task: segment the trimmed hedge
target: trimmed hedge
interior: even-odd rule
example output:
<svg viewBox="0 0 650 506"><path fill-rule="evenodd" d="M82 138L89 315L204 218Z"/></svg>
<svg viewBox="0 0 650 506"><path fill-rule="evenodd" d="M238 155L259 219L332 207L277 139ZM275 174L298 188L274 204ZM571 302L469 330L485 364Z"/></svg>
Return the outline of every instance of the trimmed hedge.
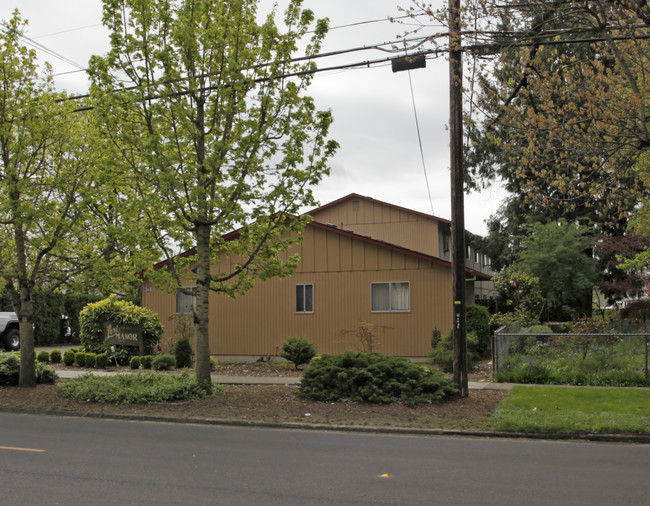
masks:
<svg viewBox="0 0 650 506"><path fill-rule="evenodd" d="M421 403L439 401L456 394L457 390L452 381L439 371L433 371L426 367L412 363L405 359L385 356L377 353L355 353L348 351L339 355L324 355L312 361L303 373L298 392L299 396L326 402L349 400L356 402L381 403L390 403L402 400L407 406L415 406Z"/></svg>
<svg viewBox="0 0 650 506"><path fill-rule="evenodd" d="M80 313L80 338L86 352L99 353L107 353L111 347L103 341L103 322L109 322L130 325L141 325L145 354L152 354L162 335L163 328L157 315L151 311L126 301L120 300L115 296L87 305ZM116 345L114 356L120 364L124 365L128 364L131 357L139 350L135 347Z"/></svg>

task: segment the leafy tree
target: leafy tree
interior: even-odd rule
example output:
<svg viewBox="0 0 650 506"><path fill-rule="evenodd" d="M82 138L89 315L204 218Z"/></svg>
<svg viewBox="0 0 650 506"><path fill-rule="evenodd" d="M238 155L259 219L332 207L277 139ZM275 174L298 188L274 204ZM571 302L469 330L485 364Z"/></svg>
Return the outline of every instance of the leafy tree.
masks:
<svg viewBox="0 0 650 506"><path fill-rule="evenodd" d="M514 264L497 273L493 278L494 285L497 291L499 306L501 313L493 316L493 321L497 322L513 320L525 327L539 322L544 301L540 287L540 282L539 278L526 271L518 270ZM504 313L509 313L513 316L503 319Z"/></svg>
<svg viewBox="0 0 650 506"><path fill-rule="evenodd" d="M95 241L90 237L87 219L88 202L94 197L89 187L93 168L85 155L86 147L83 134L88 130L84 116L72 114L70 103L57 101L64 96L54 94L50 68L46 65L43 78L36 62L35 52L21 45L20 40L25 24L16 11L0 33L0 199L0 280L19 318L21 343L20 386L35 386L36 380L33 325L35 320L34 290L36 286L54 290L78 274L84 259L96 256Z"/></svg>
<svg viewBox="0 0 650 506"><path fill-rule="evenodd" d="M103 135L113 143L125 174L129 174L144 206L145 218L167 262L155 275L160 283L172 283L182 291L191 276L195 283L196 377L209 382L208 304L210 290L235 297L252 287L254 279L291 274L298 262L284 253L306 225L304 220L286 218L314 201L310 187L328 173L326 162L337 146L326 138L332 114L316 110L313 100L305 94L314 65L307 60L292 60L303 37L310 33L306 56L316 53L327 30L327 21L318 21L312 32L313 12L301 9L301 0L290 0L284 16L284 29L275 23L275 10L258 24L257 1L231 0L103 0L103 22L111 33L111 49L106 57L91 60L92 96L104 127ZM188 253L177 257L178 250ZM226 256L230 261L219 263Z"/></svg>
<svg viewBox="0 0 650 506"><path fill-rule="evenodd" d="M630 216L648 199L650 187L642 161L650 146L648 75L650 5L639 0L587 1L533 0L529 2L480 0L464 11L467 72L466 162L473 186L489 185L498 178L511 193L508 202L490 222L490 236L485 245L497 268L509 265L517 254L527 226L533 223L550 223L560 220L595 227L598 232L618 237L625 233ZM427 3L416 0L413 12L419 9L447 24L447 12L434 12Z"/></svg>
<svg viewBox="0 0 650 506"><path fill-rule="evenodd" d="M522 250L515 264L518 269L530 272L539 279L539 286L546 302L548 319L553 320L564 320L571 317L591 313L591 296L598 274L596 263L590 254L594 244L594 239L585 228L561 222L544 225L537 225L532 228L532 233L523 241Z"/></svg>

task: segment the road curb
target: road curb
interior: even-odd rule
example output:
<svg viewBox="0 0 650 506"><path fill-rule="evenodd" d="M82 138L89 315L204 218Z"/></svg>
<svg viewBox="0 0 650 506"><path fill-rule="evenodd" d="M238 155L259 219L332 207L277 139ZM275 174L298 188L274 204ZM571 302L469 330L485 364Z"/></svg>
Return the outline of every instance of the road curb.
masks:
<svg viewBox="0 0 650 506"><path fill-rule="evenodd" d="M269 428L285 430L305 430L355 433L439 437L487 438L498 439L519 439L559 441L594 442L628 444L650 444L650 434L608 434L586 433L533 433L478 430L437 429L394 427L380 427L349 425L334 425L318 423L288 422L270 422L259 420L251 420L167 417L158 415L113 414L77 411L63 411L16 409L2 407L0 413L25 414L47 416L57 416L142 422L204 425L232 427Z"/></svg>

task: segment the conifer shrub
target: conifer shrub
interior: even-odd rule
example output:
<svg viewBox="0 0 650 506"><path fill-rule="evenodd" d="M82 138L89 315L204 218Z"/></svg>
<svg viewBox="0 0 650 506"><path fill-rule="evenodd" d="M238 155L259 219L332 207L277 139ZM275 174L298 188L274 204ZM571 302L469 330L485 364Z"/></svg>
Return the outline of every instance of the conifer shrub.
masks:
<svg viewBox="0 0 650 506"><path fill-rule="evenodd" d="M86 363L86 355L88 355L84 352L77 352L74 356L75 359L75 363L80 367L85 367Z"/></svg>
<svg viewBox="0 0 650 506"><path fill-rule="evenodd" d="M146 355L141 357L140 358L143 369L151 369L152 367L153 358L152 355Z"/></svg>
<svg viewBox="0 0 650 506"><path fill-rule="evenodd" d="M73 349L69 349L64 352L63 357L63 361L64 365L68 367L72 366L75 362L75 358L76 352L73 351Z"/></svg>
<svg viewBox="0 0 650 506"><path fill-rule="evenodd" d="M190 375L188 370L180 374L171 374L167 375L151 373L123 374L117 374L113 376L100 376L88 374L64 382L61 386L62 395L66 398L70 398L82 403L92 402L117 404L124 403L155 403L168 402L176 400L201 398L211 396L222 390L221 386L214 384L209 385Z"/></svg>
<svg viewBox="0 0 650 506"><path fill-rule="evenodd" d="M189 338L185 337L181 337L175 344L174 349L175 363L177 368L192 368L192 359L193 353L191 345Z"/></svg>
<svg viewBox="0 0 650 506"><path fill-rule="evenodd" d="M318 360L313 360L303 373L297 395L319 401L331 402L347 399L357 402L380 403L388 403L402 401L410 407L422 403L439 401L456 394L457 390L450 379L440 372L411 362L405 359L385 356L377 353L356 353L349 351L342 354L334 355L323 354Z"/></svg>
<svg viewBox="0 0 650 506"><path fill-rule="evenodd" d="M175 367L176 364L174 355L170 354L162 354L154 357L152 363L152 368L159 371L164 370L169 370Z"/></svg>
<svg viewBox="0 0 650 506"><path fill-rule="evenodd" d="M129 365L132 370L135 370L140 368L142 362L140 356L135 355L131 357Z"/></svg>
<svg viewBox="0 0 650 506"><path fill-rule="evenodd" d="M20 352L12 352L10 353L4 353L0 354L0 385L7 385L14 386L18 385L19 380L20 360ZM40 361L36 360L35 365L36 382L39 384L53 384L58 378L58 376L53 368Z"/></svg>
<svg viewBox="0 0 650 506"><path fill-rule="evenodd" d="M297 370L300 365L307 364L316 356L317 352L314 344L308 342L305 338L299 337L291 337L284 342L282 346L283 352L279 355L283 358L293 363Z"/></svg>
<svg viewBox="0 0 650 506"><path fill-rule="evenodd" d="M37 361L35 370L36 380L37 384L54 384L58 378L58 375L55 370L51 367L42 362Z"/></svg>
<svg viewBox="0 0 650 506"><path fill-rule="evenodd" d="M39 362L45 363L46 364L50 362L50 354L49 352L45 350L41 350L37 355L36 360Z"/></svg>
<svg viewBox="0 0 650 506"><path fill-rule="evenodd" d="M101 353L108 352L111 345L106 343L103 338L103 322L113 322L126 325L141 325L145 354L151 354L162 336L163 328L157 315L151 311L127 301L120 300L115 295L98 302L89 304L81 311L79 320L80 324L80 339L86 352ZM121 365L129 364L130 357L136 353L138 348L131 346L114 345L116 350L113 355Z"/></svg>
<svg viewBox="0 0 650 506"><path fill-rule="evenodd" d="M57 364L61 362L62 358L62 354L61 350L57 349L53 349L50 353L50 360L52 363Z"/></svg>

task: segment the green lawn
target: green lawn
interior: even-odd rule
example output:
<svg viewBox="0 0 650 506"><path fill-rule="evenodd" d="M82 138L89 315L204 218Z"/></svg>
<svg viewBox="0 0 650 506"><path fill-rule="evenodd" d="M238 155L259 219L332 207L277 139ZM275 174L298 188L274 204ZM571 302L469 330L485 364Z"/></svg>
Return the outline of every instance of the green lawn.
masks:
<svg viewBox="0 0 650 506"><path fill-rule="evenodd" d="M513 388L511 395L499 405L492 417L493 429L504 431L549 432L629 433L650 433L650 390L644 389L565 387L530 387L518 386Z"/></svg>

